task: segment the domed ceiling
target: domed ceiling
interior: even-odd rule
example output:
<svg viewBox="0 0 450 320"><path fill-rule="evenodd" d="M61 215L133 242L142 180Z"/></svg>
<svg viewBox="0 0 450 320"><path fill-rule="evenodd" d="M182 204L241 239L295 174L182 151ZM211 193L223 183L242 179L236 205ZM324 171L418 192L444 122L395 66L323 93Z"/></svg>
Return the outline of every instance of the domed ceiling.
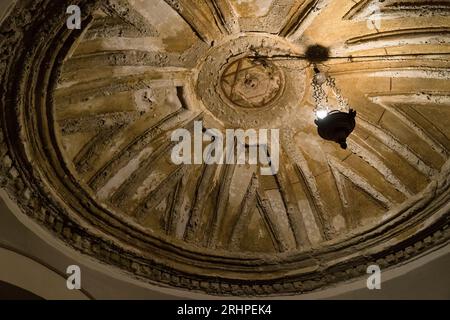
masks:
<svg viewBox="0 0 450 320"><path fill-rule="evenodd" d="M375 263L387 269L448 241L449 200L450 96L450 4L444 1L360 0L149 0L69 1L82 7L82 30L68 30L66 25L68 1L20 1L0 30L1 107L3 131L1 149L2 183L27 215L76 250L116 267L145 282L219 295L296 295L364 275L368 265ZM178 128L193 130L195 121L202 121L205 129L280 129L280 169L275 176L260 175L259 165L175 165L171 160L171 133ZM311 84L313 73L309 62L300 58L309 46L319 44L330 49L331 59L318 66L334 78L343 95L358 113L356 129L349 139L347 151L319 137L316 129Z"/></svg>

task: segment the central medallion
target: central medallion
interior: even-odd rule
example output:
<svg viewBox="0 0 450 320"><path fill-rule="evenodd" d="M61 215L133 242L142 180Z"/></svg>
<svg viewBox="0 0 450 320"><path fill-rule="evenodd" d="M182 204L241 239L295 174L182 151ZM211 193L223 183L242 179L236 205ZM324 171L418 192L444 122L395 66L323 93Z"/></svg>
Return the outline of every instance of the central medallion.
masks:
<svg viewBox="0 0 450 320"><path fill-rule="evenodd" d="M246 57L235 61L229 64L224 71L221 77L221 88L226 98L232 103L240 107L247 108L259 108L267 106L276 100L280 95L283 90L284 82L283 74L280 69L270 62L266 60Z"/></svg>
<svg viewBox="0 0 450 320"><path fill-rule="evenodd" d="M306 78L304 62L276 58L280 56L286 56L299 53L300 49L285 39L270 34L246 34L218 43L209 50L198 66L198 74L196 88L198 100L202 102L202 106L213 119L227 128L257 129L262 128L286 128L299 125L294 119L305 98Z"/></svg>

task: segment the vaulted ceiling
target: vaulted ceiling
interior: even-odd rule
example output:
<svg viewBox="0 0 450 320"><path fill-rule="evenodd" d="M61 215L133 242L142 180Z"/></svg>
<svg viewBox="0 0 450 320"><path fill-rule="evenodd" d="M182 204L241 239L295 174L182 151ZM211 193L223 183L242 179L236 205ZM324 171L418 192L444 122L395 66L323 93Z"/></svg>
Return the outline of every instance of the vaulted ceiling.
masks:
<svg viewBox="0 0 450 320"><path fill-rule="evenodd" d="M146 281L214 294L253 295L299 294L364 274L366 265L376 263L387 268L448 240L449 197L450 101L450 5L447 1L395 0L194 0L133 0L79 1L84 17L82 31L65 30L64 5L43 1L33 5L21 0L2 28L2 98L4 141L2 150L4 183L26 212L77 250L118 267ZM280 129L281 141L280 171L274 176L262 176L257 165L174 165L171 161L171 133L178 128L192 129L195 120L202 120L206 128L257 128ZM348 151L319 137L314 122L314 103L311 90L312 71L308 62L300 58L309 46L318 44L329 48L331 59L318 66L333 76L352 108L358 112L357 128L350 138Z"/></svg>

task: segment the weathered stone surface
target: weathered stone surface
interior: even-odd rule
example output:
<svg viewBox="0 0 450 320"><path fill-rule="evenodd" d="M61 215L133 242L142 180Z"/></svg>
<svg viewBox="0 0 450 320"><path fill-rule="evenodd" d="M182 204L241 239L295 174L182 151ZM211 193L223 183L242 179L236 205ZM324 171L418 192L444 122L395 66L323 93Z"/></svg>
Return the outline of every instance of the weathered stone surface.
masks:
<svg viewBox="0 0 450 320"><path fill-rule="evenodd" d="M262 296L296 294L318 289L363 275L367 266L374 262L386 269L449 241L450 165L449 96L448 33L448 5L432 7L426 1L413 4L390 0L382 3L382 29L376 32L367 27L371 1L337 1L253 0L242 6L225 1L102 1L72 0L82 8L84 31L66 31L65 24L67 1L19 1L0 28L0 173L0 181L25 214L47 228L49 232L77 250L149 282L218 295ZM207 128L281 129L281 172L275 177L258 176L256 166L176 166L170 162L171 132L180 126L190 130L194 121L203 119ZM359 113L358 125L345 152L316 135L310 85L312 74L302 56L306 46L317 42L330 47L332 55L354 56L350 59L330 59L323 68L334 76L345 97Z"/></svg>

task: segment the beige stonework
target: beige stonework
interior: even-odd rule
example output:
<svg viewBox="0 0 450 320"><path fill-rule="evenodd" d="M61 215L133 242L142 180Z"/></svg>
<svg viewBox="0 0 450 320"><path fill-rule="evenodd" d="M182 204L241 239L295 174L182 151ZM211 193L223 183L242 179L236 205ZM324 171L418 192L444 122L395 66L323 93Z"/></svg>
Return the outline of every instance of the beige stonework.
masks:
<svg viewBox="0 0 450 320"><path fill-rule="evenodd" d="M20 0L0 27L1 127L1 182L25 213L76 250L116 267L145 282L220 295L292 295L319 289L365 274L366 266L375 263L387 269L448 241L449 200L450 98L450 7L444 2L387 0L381 3L375 16L372 10L375 0L255 0L243 2L230 0L159 0L59 1L41 0L31 3ZM260 176L258 165L174 165L171 161L171 133L178 128L192 129L194 121L202 121L207 129L281 129L280 171L274 176ZM317 136L311 84L313 74L311 66L302 56L308 46L319 44L329 48L332 58L318 67L332 75L345 98L358 113L356 130L349 138L347 151ZM83 17L82 30L67 30L65 9L69 3L81 6Z"/></svg>

